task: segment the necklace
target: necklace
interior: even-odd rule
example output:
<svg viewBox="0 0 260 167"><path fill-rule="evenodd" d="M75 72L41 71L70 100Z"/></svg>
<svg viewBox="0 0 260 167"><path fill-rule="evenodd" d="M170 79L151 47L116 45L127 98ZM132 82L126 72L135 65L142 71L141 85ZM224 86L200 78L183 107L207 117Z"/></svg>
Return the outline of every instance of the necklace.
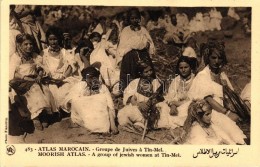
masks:
<svg viewBox="0 0 260 167"><path fill-rule="evenodd" d="M221 83L220 74L221 73L216 74L211 71L210 70L210 75L212 80L215 82L219 83L220 84Z"/></svg>

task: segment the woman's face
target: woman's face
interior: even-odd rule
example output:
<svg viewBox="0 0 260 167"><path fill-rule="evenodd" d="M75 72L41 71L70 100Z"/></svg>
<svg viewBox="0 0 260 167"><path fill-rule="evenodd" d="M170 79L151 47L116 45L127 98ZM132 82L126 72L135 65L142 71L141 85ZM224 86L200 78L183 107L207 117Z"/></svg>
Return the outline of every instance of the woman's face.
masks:
<svg viewBox="0 0 260 167"><path fill-rule="evenodd" d="M174 26L178 25L177 24L177 19L175 15L174 14L171 18L171 21Z"/></svg>
<svg viewBox="0 0 260 167"><path fill-rule="evenodd" d="M151 79L153 72L152 68L149 66L143 70L143 75L142 73L143 78L150 79Z"/></svg>
<svg viewBox="0 0 260 167"><path fill-rule="evenodd" d="M27 53L31 53L33 50L33 45L32 41L28 40L26 40L22 42L21 47L22 50Z"/></svg>
<svg viewBox="0 0 260 167"><path fill-rule="evenodd" d="M218 69L222 67L221 66L223 63L223 57L222 57L215 52L213 52L209 57L209 64L210 68L214 69Z"/></svg>
<svg viewBox="0 0 260 167"><path fill-rule="evenodd" d="M133 26L138 27L140 23L141 20L139 16L137 15L139 14L133 13L132 13L129 20L130 20L130 24Z"/></svg>
<svg viewBox="0 0 260 167"><path fill-rule="evenodd" d="M204 104L202 107L203 112L204 110L204 115L202 117L202 121L207 124L210 124L211 123L212 109L209 104Z"/></svg>
<svg viewBox="0 0 260 167"><path fill-rule="evenodd" d="M49 35L48 40L48 42L50 47L55 48L59 47L59 41L56 35L53 34Z"/></svg>
<svg viewBox="0 0 260 167"><path fill-rule="evenodd" d="M180 62L179 67L180 76L184 78L186 78L190 76L191 74L191 69L190 65L186 62Z"/></svg>
<svg viewBox="0 0 260 167"><path fill-rule="evenodd" d="M202 118L202 121L205 123L210 124L211 122L211 116L212 110L207 110L204 114Z"/></svg>
<svg viewBox="0 0 260 167"><path fill-rule="evenodd" d="M100 83L99 79L95 76L94 76L87 74L86 79L86 81L91 90L95 90L99 88L100 84Z"/></svg>

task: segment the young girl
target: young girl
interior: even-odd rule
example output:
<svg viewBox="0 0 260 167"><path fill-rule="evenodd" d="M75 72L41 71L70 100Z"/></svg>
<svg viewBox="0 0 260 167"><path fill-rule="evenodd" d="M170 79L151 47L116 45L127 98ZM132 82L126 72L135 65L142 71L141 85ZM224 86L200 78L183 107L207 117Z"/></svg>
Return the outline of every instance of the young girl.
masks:
<svg viewBox="0 0 260 167"><path fill-rule="evenodd" d="M124 92L123 103L126 106L120 110L118 114L118 121L121 126L127 127L132 129L133 128L141 132L145 125L144 126L145 119L147 119L145 115L146 112L151 109L154 114L155 112L155 118L158 113L158 111L154 104L151 106L147 103L149 98L153 95L160 86L160 84L158 80L153 77L154 72L151 66L146 64L142 64L139 70L141 74L141 77L134 80L130 82L130 83L127 87ZM156 122L158 121L158 117L152 122L151 120L150 125L151 127L156 128L157 126Z"/></svg>
<svg viewBox="0 0 260 167"><path fill-rule="evenodd" d="M152 62L150 56L151 55L152 56L155 52L155 47L151 37L149 33L144 27L140 26L141 16L139 10L136 8L134 8L129 11L128 16L128 20L129 18L130 25L125 27L122 31L120 35L120 38L117 50L116 59L117 66L121 69L120 74L121 87L122 91L126 88L129 83L128 81L127 83L127 77L133 79L135 79L139 77L136 70L137 66L137 61L138 57L142 60L148 59L147 60L147 62L151 63Z"/></svg>
<svg viewBox="0 0 260 167"><path fill-rule="evenodd" d="M42 53L43 59L43 65L44 69L49 77L53 79L62 81L64 83L62 86L58 86L55 84L50 84L49 87L53 95L54 95L55 101L58 107L62 105L61 103L64 97L64 95L73 85L75 83L79 81L80 80L72 76L72 75L77 69L76 63L74 57L74 55L69 51L65 50L62 46L62 37L63 39L62 33L60 29L56 27L50 27L47 31L46 33L48 48L44 49Z"/></svg>
<svg viewBox="0 0 260 167"><path fill-rule="evenodd" d="M193 101L189 106L187 119L185 121L183 129L184 129L183 137L182 135L181 137L183 144L204 144L202 145L209 144L229 144L233 145L236 144L233 139L229 137L229 136L226 132L222 130L222 128L212 122L211 118L212 116L212 109L210 105L208 104L206 100L202 99L202 100ZM245 143L240 143L243 144Z"/></svg>
<svg viewBox="0 0 260 167"><path fill-rule="evenodd" d="M134 8L130 10L128 14L128 19L130 23L130 25L125 27L122 31L120 37L120 41L118 46L117 57L117 63L121 62L125 54L133 49L136 49L141 50L145 48L149 45L148 50L150 54L154 54L155 50L154 44L151 37L149 33L144 27L140 26L141 16L139 10L136 8Z"/></svg>
<svg viewBox="0 0 260 167"><path fill-rule="evenodd" d="M40 122L39 116L43 111L48 114L52 114L53 111L55 111L55 105L53 102L53 97L48 87L41 84L41 80L44 73L42 66L42 57L38 55L33 52L33 42L34 40L32 36L28 34L19 34L16 38L17 48L17 52L11 56L10 63L9 78L10 82L10 86L14 89L16 93L13 97L18 106L18 110L24 110L20 113L26 113L26 111L29 111L29 115L28 117L32 119L34 123L36 129L41 130L43 129L42 122Z"/></svg>
<svg viewBox="0 0 260 167"><path fill-rule="evenodd" d="M194 74L191 67L193 66L192 61L189 57L185 56L181 56L178 61L177 63L176 74L178 74L172 81L170 85L167 93L165 98L170 107L173 109L177 107L178 107L184 103L189 99L187 94L189 90L195 75ZM173 115L177 115L177 113L174 113L174 110L172 110L170 114Z"/></svg>
<svg viewBox="0 0 260 167"><path fill-rule="evenodd" d="M187 108L190 102L190 100L188 96L188 92L192 84L193 80L195 76L192 69L193 63L194 63L190 57L185 56L181 56L178 61L177 64L176 69L176 73L178 74L172 81L168 89L168 91L164 98L166 98L165 99L164 103L159 103L158 105L162 108L161 117L162 118L158 124L162 127L168 128L172 128L173 129L177 127L182 126L187 116Z"/></svg>
<svg viewBox="0 0 260 167"><path fill-rule="evenodd" d="M65 95L64 104L63 108L68 112L71 112L71 116L72 122L84 127L94 133L107 133L111 132L113 134L119 133L115 124L115 113L114 106L111 95L109 91L105 85L101 84L99 78L100 72L94 68L90 66L82 70L81 74L83 78L80 82L74 85L70 92Z"/></svg>
<svg viewBox="0 0 260 167"><path fill-rule="evenodd" d="M104 39L104 38L98 43L93 51L90 56L90 64L92 65L96 63L100 63L101 64L100 69L101 76L104 81L105 84L110 88L112 88L119 80L119 69L115 68L114 62L113 61L114 59L112 55L116 49L118 38L118 29L114 29L112 30L108 30L109 33L105 34L107 35L107 38ZM113 44L112 42L113 40Z"/></svg>

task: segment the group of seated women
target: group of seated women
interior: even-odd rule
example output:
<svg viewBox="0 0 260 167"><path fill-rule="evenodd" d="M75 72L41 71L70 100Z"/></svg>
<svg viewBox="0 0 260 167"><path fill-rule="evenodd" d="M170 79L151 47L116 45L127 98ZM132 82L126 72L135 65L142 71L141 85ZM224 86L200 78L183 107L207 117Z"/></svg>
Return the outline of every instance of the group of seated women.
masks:
<svg viewBox="0 0 260 167"><path fill-rule="evenodd" d="M48 47L42 51L40 55L34 54L34 38L27 34L20 34L16 36L16 51L10 58L10 96L11 102L16 103L18 110L32 120L36 129L43 130L51 123L43 117L50 116L55 112L63 111L71 114L71 119L73 123L86 128L93 133L105 133L118 134L118 126L142 132L146 129L150 130L164 128L170 129L183 128L181 139L187 144L245 144L244 140L246 137L241 129L235 123L241 119L236 113L223 105L223 88L226 86L233 90L233 88L226 74L222 71L223 67L227 62L223 43L216 42L204 46L201 51L204 59L204 69L196 73L194 57L182 56L178 58L176 71L178 75L172 80L168 89L164 93L164 83L156 77L151 57L155 52L155 48L151 38L146 29L140 26L140 13L135 9L129 11L129 19L130 25L125 27L120 34L120 40L115 54L113 46L115 45L113 38L107 35L107 39L103 39L97 34L90 35L90 40L81 40L76 48L63 48L62 34L58 28L50 27L46 33ZM116 79L120 83L119 89L123 97L123 108L116 113L110 87ZM106 42L112 39L110 45ZM110 35L115 32L111 30Z"/></svg>

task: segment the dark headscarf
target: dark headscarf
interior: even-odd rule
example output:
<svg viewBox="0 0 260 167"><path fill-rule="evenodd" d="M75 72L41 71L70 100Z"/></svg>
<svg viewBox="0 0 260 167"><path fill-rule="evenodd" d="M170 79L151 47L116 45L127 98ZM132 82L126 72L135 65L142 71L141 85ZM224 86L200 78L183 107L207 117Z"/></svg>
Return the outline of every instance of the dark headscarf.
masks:
<svg viewBox="0 0 260 167"><path fill-rule="evenodd" d="M79 41L78 44L77 48L75 49L75 53L79 53L81 48L86 47L88 48L90 54L93 50L94 48L94 47L92 43L89 39L83 39Z"/></svg>
<svg viewBox="0 0 260 167"><path fill-rule="evenodd" d="M91 76L94 77L99 78L100 73L95 67L89 66L91 67L88 67L82 70L81 73L81 74L83 78L83 80L86 80L87 76Z"/></svg>
<svg viewBox="0 0 260 167"><path fill-rule="evenodd" d="M137 9L139 8L133 8L129 9L127 17L128 17L128 21L129 21L131 16L134 14L136 14L140 20L141 18L141 14L139 10Z"/></svg>

